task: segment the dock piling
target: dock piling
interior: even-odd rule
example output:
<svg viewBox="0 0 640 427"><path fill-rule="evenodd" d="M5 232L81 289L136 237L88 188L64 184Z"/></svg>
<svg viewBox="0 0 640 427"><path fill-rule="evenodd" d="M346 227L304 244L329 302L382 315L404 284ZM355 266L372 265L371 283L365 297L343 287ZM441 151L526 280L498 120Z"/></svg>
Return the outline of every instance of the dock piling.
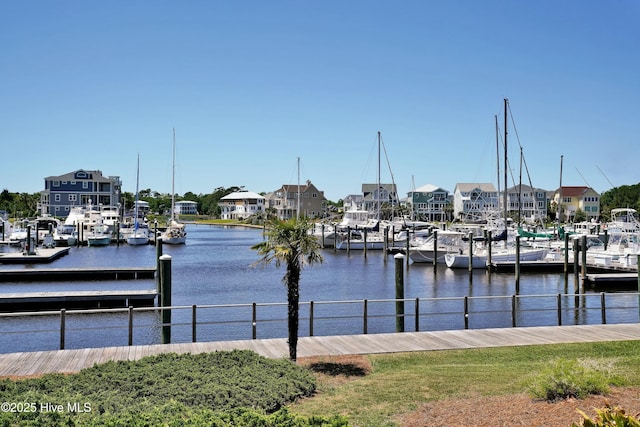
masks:
<svg viewBox="0 0 640 427"><path fill-rule="evenodd" d="M404 274L403 267L405 256L401 254L397 254L394 256L395 264L395 288L396 310L396 332L405 332L404 319Z"/></svg>

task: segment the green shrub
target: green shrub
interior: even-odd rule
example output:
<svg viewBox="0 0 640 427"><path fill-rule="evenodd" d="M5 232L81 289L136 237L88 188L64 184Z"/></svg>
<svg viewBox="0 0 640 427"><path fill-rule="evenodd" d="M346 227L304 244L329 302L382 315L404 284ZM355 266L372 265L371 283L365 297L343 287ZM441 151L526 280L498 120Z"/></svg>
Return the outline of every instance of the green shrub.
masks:
<svg viewBox="0 0 640 427"><path fill-rule="evenodd" d="M203 425L224 427L237 425L262 427L281 426L346 426L346 420L338 416L331 418L308 418L291 415L283 406L299 398L310 396L315 392L315 379L308 370L284 359L277 360L265 358L252 351L235 351L180 355L171 353L148 357L135 361L110 362L92 367L73 375L54 374L20 381L0 380L0 395L4 402L34 402L38 411L0 412L0 426L51 426L56 425L81 426L198 426ZM41 410L41 404L47 402L64 407L60 412Z"/></svg>
<svg viewBox="0 0 640 427"><path fill-rule="evenodd" d="M609 392L609 386L620 380L614 375L612 364L592 359L579 360L558 358L532 380L528 389L533 397L550 401L555 401L572 397L581 399L593 394L605 394Z"/></svg>
<svg viewBox="0 0 640 427"><path fill-rule="evenodd" d="M626 414L624 410L618 407L614 408L608 406L605 408L596 410L597 415L595 420L590 418L582 411L578 410L584 418L579 424L573 423L571 427L640 427L640 421L632 416Z"/></svg>

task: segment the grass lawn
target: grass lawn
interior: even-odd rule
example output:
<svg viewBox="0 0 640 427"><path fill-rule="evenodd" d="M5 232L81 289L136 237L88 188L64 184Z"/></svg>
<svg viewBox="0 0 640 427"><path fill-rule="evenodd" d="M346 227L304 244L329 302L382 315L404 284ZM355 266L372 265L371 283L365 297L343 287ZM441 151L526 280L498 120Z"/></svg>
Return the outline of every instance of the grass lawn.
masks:
<svg viewBox="0 0 640 427"><path fill-rule="evenodd" d="M640 343L636 341L589 343L422 352L387 355L375 355L338 362L337 358L314 359L302 362L318 373L318 390L314 397L290 405L291 412L307 415L345 414L353 426L393 426L398 416L412 412L425 403L443 399L516 394L526 392L533 377L554 360L560 358L583 359L593 360L613 368L620 379L620 385L640 387ZM351 368L335 369L340 364L345 364Z"/></svg>

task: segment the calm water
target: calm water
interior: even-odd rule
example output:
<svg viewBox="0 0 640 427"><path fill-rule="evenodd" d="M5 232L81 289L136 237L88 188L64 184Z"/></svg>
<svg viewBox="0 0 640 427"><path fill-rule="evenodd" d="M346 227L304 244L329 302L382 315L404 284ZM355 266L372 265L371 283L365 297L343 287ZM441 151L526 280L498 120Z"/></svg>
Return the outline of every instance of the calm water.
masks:
<svg viewBox="0 0 640 427"><path fill-rule="evenodd" d="M172 314L172 342L191 342L192 305L198 305L197 341L237 339L250 339L252 335L252 303L258 303L257 338L286 337L286 290L282 280L284 267L252 265L260 258L250 247L263 239L260 230L231 227L188 225L188 244L181 246L164 245L164 253L172 255L173 306L185 306ZM395 299L395 264L392 256L373 251L365 258L362 252L355 251L349 254L328 249L323 251L324 263L303 269L301 284L301 302L313 301L314 335L363 333L364 300L368 300L368 333L395 332L394 303L382 300ZM435 271L431 265L412 264L405 272L405 298L420 299L420 330L464 329L463 297L469 297L469 328L511 327L511 295L516 293L514 275L474 271L472 279L466 270L452 270L442 266ZM521 277L519 295L533 296L517 300L517 323L522 326L551 325L558 323L557 294L573 293L573 276L566 283L562 274L526 274ZM127 313L114 314L67 314L65 348L78 348L128 344ZM50 316L0 318L0 352L58 349L60 317ZM153 246L131 247L124 244L119 246L72 248L69 254L46 266L53 268L76 267L154 267L156 250ZM80 290L155 289L155 280L99 281L60 283L0 283L0 292L26 292ZM599 294L588 291L584 296L562 296L562 324L602 323ZM607 323L638 322L638 294L617 293L607 298ZM154 311L136 311L134 315L134 344L160 343L160 316ZM310 304L302 304L300 336L310 335ZM406 330L415 330L415 302L409 301L405 304ZM0 268L37 268L42 266L0 266ZM232 308L216 306L234 304Z"/></svg>

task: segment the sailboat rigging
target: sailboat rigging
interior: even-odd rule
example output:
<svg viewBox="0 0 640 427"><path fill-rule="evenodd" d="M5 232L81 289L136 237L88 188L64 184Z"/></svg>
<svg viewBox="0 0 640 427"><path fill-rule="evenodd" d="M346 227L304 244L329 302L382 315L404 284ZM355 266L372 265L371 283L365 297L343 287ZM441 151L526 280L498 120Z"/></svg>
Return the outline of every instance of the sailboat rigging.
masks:
<svg viewBox="0 0 640 427"><path fill-rule="evenodd" d="M172 244L185 244L187 235L184 224L178 222L175 216L175 148L176 144L175 131L175 127L173 130L173 140L172 163L172 183L171 206L171 214L169 223L168 223L166 231L160 235L163 243Z"/></svg>
<svg viewBox="0 0 640 427"><path fill-rule="evenodd" d="M136 189L134 211L134 229L132 233L127 237L127 243L130 245L144 245L149 243L148 228L141 228L139 222L139 179L140 159L138 153L137 162Z"/></svg>

